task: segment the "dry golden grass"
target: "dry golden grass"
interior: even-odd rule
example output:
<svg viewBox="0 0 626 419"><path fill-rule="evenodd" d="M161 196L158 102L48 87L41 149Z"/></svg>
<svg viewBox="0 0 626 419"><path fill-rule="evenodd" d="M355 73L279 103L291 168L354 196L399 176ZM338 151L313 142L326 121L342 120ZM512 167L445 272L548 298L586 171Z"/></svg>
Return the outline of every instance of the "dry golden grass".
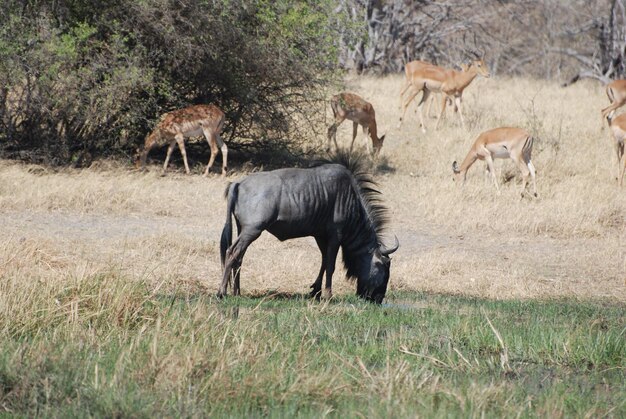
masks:
<svg viewBox="0 0 626 419"><path fill-rule="evenodd" d="M389 232L398 234L401 244L392 264L391 289L426 290L501 298L537 298L567 296L626 301L626 189L619 190L614 179L617 165L607 129L601 130L600 110L607 102L601 85L583 82L563 90L553 83L520 79L477 79L465 93L465 114L469 132L462 131L458 117L449 111L438 132L433 131L435 119L428 119L430 131L423 135L418 129L418 118L411 107L402 129L397 129L401 76L382 78L356 78L347 80L347 89L362 95L375 106L380 133L387 133L377 176L393 218ZM0 233L4 238L0 247L0 277L36 284L57 281L71 281L109 271L123 272L125 277L147 279L156 287L170 289L196 288L203 292L216 292L220 276L219 239L225 216L223 190L227 181L218 177L202 178L199 165L192 176L183 176L180 165L163 178L156 163L146 175L119 166L57 171L5 161L0 163ZM520 179L511 161L496 161L503 193L497 195L492 185L483 179L484 164L478 161L469 173L467 184L462 188L452 182L451 162L462 160L480 131L506 125L524 127L538 137L532 158L538 172L539 199L519 198ZM312 238L281 243L266 233L247 251L242 277L243 292L275 290L304 293L316 275L320 258ZM339 276L334 283L337 293L354 293L354 287ZM337 132L340 144L348 144L352 124L344 123ZM228 180L234 180L243 174L235 172Z"/></svg>

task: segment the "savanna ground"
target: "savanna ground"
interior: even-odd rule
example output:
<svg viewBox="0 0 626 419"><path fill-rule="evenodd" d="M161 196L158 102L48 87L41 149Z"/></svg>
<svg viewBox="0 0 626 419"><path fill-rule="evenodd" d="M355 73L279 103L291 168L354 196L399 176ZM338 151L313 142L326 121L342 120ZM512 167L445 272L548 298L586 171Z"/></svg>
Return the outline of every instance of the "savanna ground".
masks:
<svg viewBox="0 0 626 419"><path fill-rule="evenodd" d="M354 285L344 281L340 269L333 282L335 298L322 304L301 298L314 279L321 259L312 238L281 243L266 233L251 246L243 263L242 298L213 299L220 278L219 239L225 216L223 192L227 180L235 180L251 167L234 161L229 179L200 177L204 160L196 158L194 176L183 176L178 151L167 177L160 177L160 161L155 161L147 174L108 162L87 170L54 170L4 161L0 163L0 376L0 412L19 415L176 416L241 415L436 416L626 416L626 189L619 190L615 181L617 165L607 128L603 129L599 110L608 103L602 86L589 82L562 89L553 83L516 79L477 79L465 92L466 133L452 111L434 133L435 119L428 119L429 133L421 134L413 105L401 129L397 129L401 76L347 79L347 88L374 103L380 132L387 134L376 174L391 214L389 241L396 233L402 245L392 259L390 286L384 307L366 304L353 297ZM463 188L452 182L451 162L462 160L480 131L503 125L524 127L537 137L532 157L538 173L539 198L520 198L520 178L511 161L495 161L502 189L499 196L483 175L484 163L476 162ZM348 144L352 125L346 121L339 129L340 144Z"/></svg>

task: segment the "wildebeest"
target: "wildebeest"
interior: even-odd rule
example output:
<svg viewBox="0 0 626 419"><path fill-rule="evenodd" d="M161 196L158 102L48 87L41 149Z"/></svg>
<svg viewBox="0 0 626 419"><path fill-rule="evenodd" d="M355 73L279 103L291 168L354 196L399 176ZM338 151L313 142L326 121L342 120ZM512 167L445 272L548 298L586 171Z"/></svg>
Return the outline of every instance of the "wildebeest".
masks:
<svg viewBox="0 0 626 419"><path fill-rule="evenodd" d="M310 168L289 168L253 174L238 182L231 183L226 189L227 215L221 238L221 258L224 271L218 297L226 296L228 281L233 278L233 295L240 295L240 267L247 247L266 230L282 241L289 239L308 236L314 237L322 255L322 263L316 280L311 286L311 296L320 298L323 273L326 272L325 290L327 297L331 296L332 277L339 248L341 247L348 278L356 279L358 296L380 304L385 296L390 273L390 256L399 246L397 239L393 247L387 249L382 243L381 235L387 220L387 211L381 202L381 195L371 177L364 169L361 156L339 153L331 161L327 161ZM232 243L232 219L234 215L238 233L236 240Z"/></svg>

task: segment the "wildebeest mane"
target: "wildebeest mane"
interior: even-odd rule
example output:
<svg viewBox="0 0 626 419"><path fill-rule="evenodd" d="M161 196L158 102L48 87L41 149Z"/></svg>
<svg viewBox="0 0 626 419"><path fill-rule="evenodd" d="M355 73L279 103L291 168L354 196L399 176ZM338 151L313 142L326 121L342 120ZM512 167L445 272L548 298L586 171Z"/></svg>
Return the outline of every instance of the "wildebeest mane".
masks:
<svg viewBox="0 0 626 419"><path fill-rule="evenodd" d="M338 164L347 168L352 175L353 180L352 185L361 205L362 210L353 214L357 218L365 217L367 220L355 219L354 224L353 234L342 243L343 262L346 269L348 278L353 279L357 276L359 260L357 256L365 251L364 244L370 238L367 229L357 228L364 222L370 225L375 233L377 245L382 244L382 235L389 221L388 210L383 203L382 195L368 168L368 157L362 154L343 151L338 151L328 159L315 162L314 166L325 164Z"/></svg>

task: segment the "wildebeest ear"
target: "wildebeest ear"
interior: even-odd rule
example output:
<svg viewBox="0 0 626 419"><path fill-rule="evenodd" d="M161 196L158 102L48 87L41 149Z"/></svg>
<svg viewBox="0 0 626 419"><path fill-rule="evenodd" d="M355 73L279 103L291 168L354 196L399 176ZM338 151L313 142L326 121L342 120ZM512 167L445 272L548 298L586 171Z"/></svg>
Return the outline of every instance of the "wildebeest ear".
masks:
<svg viewBox="0 0 626 419"><path fill-rule="evenodd" d="M389 248L387 248L381 245L380 248L380 253L384 256L388 256L396 251L399 247L399 241L396 235L395 238L395 243L393 247Z"/></svg>

